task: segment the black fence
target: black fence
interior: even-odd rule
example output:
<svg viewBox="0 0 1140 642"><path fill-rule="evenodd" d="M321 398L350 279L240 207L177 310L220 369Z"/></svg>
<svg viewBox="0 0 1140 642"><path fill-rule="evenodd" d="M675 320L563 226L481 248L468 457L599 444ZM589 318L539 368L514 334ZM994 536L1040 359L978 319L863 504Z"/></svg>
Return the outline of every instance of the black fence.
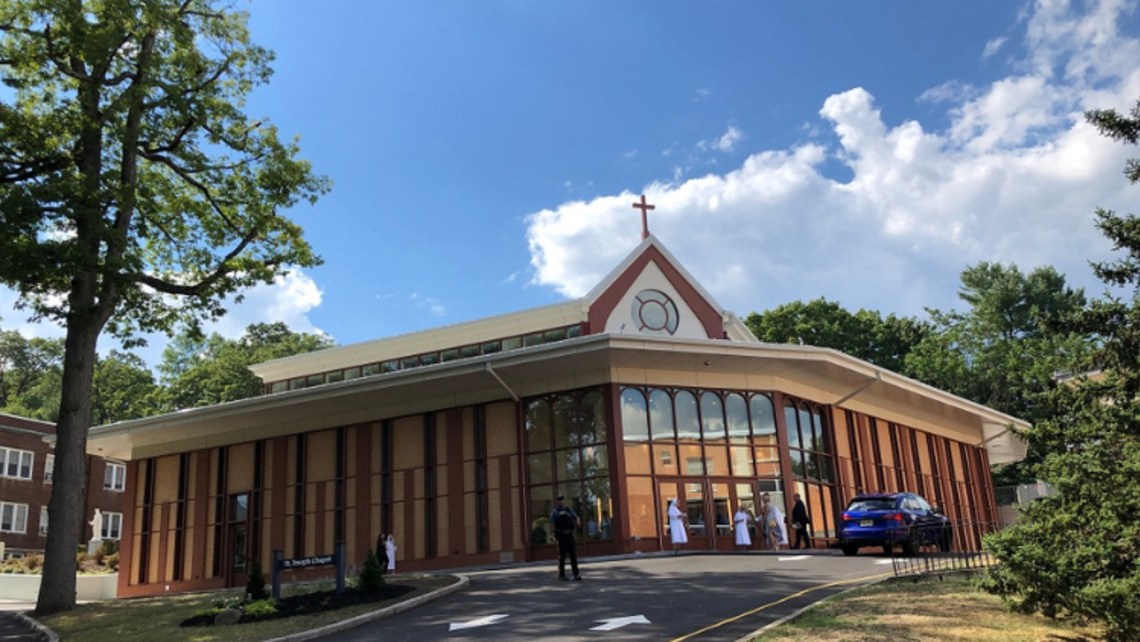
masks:
<svg viewBox="0 0 1140 642"><path fill-rule="evenodd" d="M963 521L949 523L948 530L935 537L921 537L916 533L901 534L890 548L895 577L928 575L985 569L997 560L981 549L981 540L987 535L998 531L1002 525L998 523ZM948 532L949 541L945 538Z"/></svg>

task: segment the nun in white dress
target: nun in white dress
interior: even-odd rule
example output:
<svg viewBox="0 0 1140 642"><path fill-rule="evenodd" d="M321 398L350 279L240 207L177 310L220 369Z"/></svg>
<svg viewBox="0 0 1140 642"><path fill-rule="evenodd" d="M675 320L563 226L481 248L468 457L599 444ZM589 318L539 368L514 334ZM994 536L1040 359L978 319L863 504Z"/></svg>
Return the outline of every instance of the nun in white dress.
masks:
<svg viewBox="0 0 1140 642"><path fill-rule="evenodd" d="M781 510L774 503L769 500L767 504L766 524L772 545L777 549L782 546L786 547L788 544L787 533L784 516Z"/></svg>
<svg viewBox="0 0 1140 642"><path fill-rule="evenodd" d="M748 528L749 516L742 506L740 506L734 516L735 530L735 542L737 546L750 547L752 543Z"/></svg>
<svg viewBox="0 0 1140 642"><path fill-rule="evenodd" d="M677 499L672 499L669 506L668 511L669 524L671 540L674 545L683 544L687 544L688 540L687 535L687 529L685 524L686 516L677 505Z"/></svg>

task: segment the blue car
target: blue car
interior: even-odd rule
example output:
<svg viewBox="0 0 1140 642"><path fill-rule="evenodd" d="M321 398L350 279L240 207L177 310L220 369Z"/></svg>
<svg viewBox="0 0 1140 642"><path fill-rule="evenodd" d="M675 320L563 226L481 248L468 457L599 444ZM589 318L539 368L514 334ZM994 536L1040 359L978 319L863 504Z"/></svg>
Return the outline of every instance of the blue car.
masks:
<svg viewBox="0 0 1140 642"><path fill-rule="evenodd" d="M839 530L839 545L845 555L853 556L863 547L880 547L889 555L897 545L905 555L914 555L922 546L936 546L942 551L950 551L953 537L950 519L935 510L921 496L911 493L859 495L852 500L842 514Z"/></svg>

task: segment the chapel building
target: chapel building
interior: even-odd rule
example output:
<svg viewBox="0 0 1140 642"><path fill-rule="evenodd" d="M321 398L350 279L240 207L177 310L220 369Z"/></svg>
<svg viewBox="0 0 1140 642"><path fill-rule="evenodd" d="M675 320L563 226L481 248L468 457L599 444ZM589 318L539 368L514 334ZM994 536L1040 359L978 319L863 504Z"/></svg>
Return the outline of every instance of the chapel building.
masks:
<svg viewBox="0 0 1140 642"><path fill-rule="evenodd" d="M381 533L395 534L398 571L455 568L552 558L557 556L548 518L560 493L581 517L579 556L670 550L666 506L675 497L689 514L689 549L736 550L729 518L740 505L751 511L765 492L789 515L793 492L805 497L816 548L836 543L837 518L850 498L862 492L916 491L965 527L955 546L975 550L987 525L998 522L989 466L1022 458L1025 446L1011 433L1029 424L834 350L760 343L734 314L722 308L653 235L643 242L585 297L564 303L271 361L251 368L266 384L265 396L95 428L89 453L128 462L119 596L243 586L253 558L268 571L274 549L289 558L331 553L335 542L345 540L350 563L361 563Z"/></svg>

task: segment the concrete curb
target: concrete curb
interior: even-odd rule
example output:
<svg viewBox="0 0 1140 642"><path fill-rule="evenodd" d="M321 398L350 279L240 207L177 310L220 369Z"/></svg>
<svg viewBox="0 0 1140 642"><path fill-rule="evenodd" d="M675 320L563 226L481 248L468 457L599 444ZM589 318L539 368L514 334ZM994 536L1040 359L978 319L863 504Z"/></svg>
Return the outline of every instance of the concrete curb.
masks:
<svg viewBox="0 0 1140 642"><path fill-rule="evenodd" d="M403 612L467 588L470 582L466 575L457 575L457 581L453 584L419 596L372 612L366 613L335 623L314 629L282 637L274 638L264 642L302 642L349 629ZM57 637L48 642L59 642Z"/></svg>
<svg viewBox="0 0 1140 642"><path fill-rule="evenodd" d="M837 593L822 598L788 615L778 619L756 630L737 639L733 642L750 642L756 638L786 623L795 619L824 602L829 600L838 598L846 594L866 587L871 586L893 579L889 576L875 581L851 587Z"/></svg>
<svg viewBox="0 0 1140 642"><path fill-rule="evenodd" d="M59 642L59 635L51 629L33 618L23 613L16 612L15 615L25 623L39 632L47 642Z"/></svg>

